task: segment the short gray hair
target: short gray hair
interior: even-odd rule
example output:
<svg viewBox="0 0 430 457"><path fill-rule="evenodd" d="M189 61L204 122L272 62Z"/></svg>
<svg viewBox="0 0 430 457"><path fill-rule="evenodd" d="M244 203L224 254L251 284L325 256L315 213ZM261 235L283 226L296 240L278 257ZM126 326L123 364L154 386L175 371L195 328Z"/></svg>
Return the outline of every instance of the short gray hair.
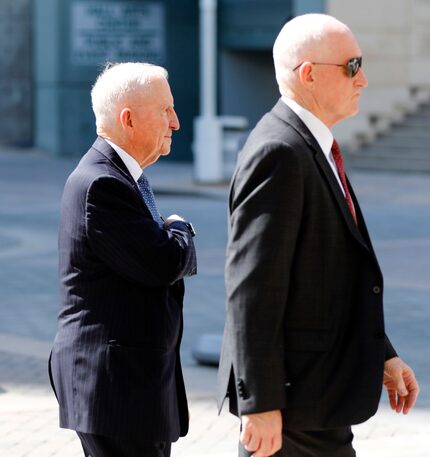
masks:
<svg viewBox="0 0 430 457"><path fill-rule="evenodd" d="M115 110L119 102L125 99L129 94L141 89L148 89L151 81L155 78L168 78L168 71L162 67L147 63L135 62L126 62L128 63L107 64L105 68L98 77L91 91L92 106L96 119L96 124L97 128L104 127L112 127L115 121Z"/></svg>
<svg viewBox="0 0 430 457"><path fill-rule="evenodd" d="M273 51L273 55L276 77L281 93L285 87L291 87L294 83L294 74L292 70L303 61L315 58L315 54L318 50L318 45L326 35L328 27L333 25L346 27L345 25L332 16L314 13L295 17L284 25L279 34L274 44Z"/></svg>

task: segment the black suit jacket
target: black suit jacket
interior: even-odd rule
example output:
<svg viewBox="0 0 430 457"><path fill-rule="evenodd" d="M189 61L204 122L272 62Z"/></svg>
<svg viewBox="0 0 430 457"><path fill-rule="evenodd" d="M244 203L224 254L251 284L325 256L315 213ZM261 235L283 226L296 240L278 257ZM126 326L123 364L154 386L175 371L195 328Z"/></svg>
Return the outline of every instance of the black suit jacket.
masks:
<svg viewBox="0 0 430 457"><path fill-rule="evenodd" d="M227 315L219 373L219 408L228 394L232 411L238 415L282 409L286 428L309 430L336 427L362 422L376 411L381 391L384 360L395 356L395 352L385 335L382 304L383 279L358 202L350 188L358 219L357 227L348 209L344 196L329 164L317 142L305 125L283 102L279 101L270 113L266 114L251 133L240 155L232 181L229 205L229 236L226 267Z"/></svg>
<svg viewBox="0 0 430 457"><path fill-rule="evenodd" d="M175 222L166 230L160 229L147 208L136 184L119 156L102 138L98 138L68 179L63 194L59 235L59 270L61 293L61 309L50 364L53 385L60 405L60 426L87 433L114 436L120 439L136 436L148 441L174 441L188 431L188 411L179 353L183 324L182 311L184 288L182 278L196 272L195 252L190 232L184 222Z"/></svg>

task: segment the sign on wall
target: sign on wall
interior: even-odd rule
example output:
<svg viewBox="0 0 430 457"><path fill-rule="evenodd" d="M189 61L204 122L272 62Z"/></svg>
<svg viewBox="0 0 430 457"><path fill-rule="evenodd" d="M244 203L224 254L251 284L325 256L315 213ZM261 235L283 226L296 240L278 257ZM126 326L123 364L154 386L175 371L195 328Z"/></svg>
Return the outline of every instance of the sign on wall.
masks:
<svg viewBox="0 0 430 457"><path fill-rule="evenodd" d="M80 66L88 66L99 65L105 62L132 61L144 61L163 65L165 61L165 32L164 5L153 2L145 3L129 1L74 1L71 6L71 63Z"/></svg>

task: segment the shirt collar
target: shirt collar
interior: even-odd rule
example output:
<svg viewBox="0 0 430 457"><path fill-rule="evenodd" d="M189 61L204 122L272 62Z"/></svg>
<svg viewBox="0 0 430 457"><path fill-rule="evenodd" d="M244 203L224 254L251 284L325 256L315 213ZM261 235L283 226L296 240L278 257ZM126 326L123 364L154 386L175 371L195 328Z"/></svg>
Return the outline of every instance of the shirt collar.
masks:
<svg viewBox="0 0 430 457"><path fill-rule="evenodd" d="M140 166L136 160L132 156L110 140L104 138L107 143L112 147L122 160L132 177L137 182L142 174L142 170Z"/></svg>
<svg viewBox="0 0 430 457"><path fill-rule="evenodd" d="M329 128L316 116L311 112L300 105L295 101L288 97L282 96L282 100L303 122L315 138L328 160L329 159L333 141L333 135Z"/></svg>

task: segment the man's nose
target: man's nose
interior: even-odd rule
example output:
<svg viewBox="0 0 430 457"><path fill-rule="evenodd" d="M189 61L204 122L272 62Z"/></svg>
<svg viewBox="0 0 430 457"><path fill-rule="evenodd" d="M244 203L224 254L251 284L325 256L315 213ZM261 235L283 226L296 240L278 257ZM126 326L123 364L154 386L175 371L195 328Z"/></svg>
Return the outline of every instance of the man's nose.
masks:
<svg viewBox="0 0 430 457"><path fill-rule="evenodd" d="M178 117L175 111L176 110L172 110L170 120L170 126L171 130L175 130L175 131L180 129L180 125Z"/></svg>
<svg viewBox="0 0 430 457"><path fill-rule="evenodd" d="M368 86L368 80L362 68L361 67L357 75L357 81L360 85L360 86L364 88Z"/></svg>

